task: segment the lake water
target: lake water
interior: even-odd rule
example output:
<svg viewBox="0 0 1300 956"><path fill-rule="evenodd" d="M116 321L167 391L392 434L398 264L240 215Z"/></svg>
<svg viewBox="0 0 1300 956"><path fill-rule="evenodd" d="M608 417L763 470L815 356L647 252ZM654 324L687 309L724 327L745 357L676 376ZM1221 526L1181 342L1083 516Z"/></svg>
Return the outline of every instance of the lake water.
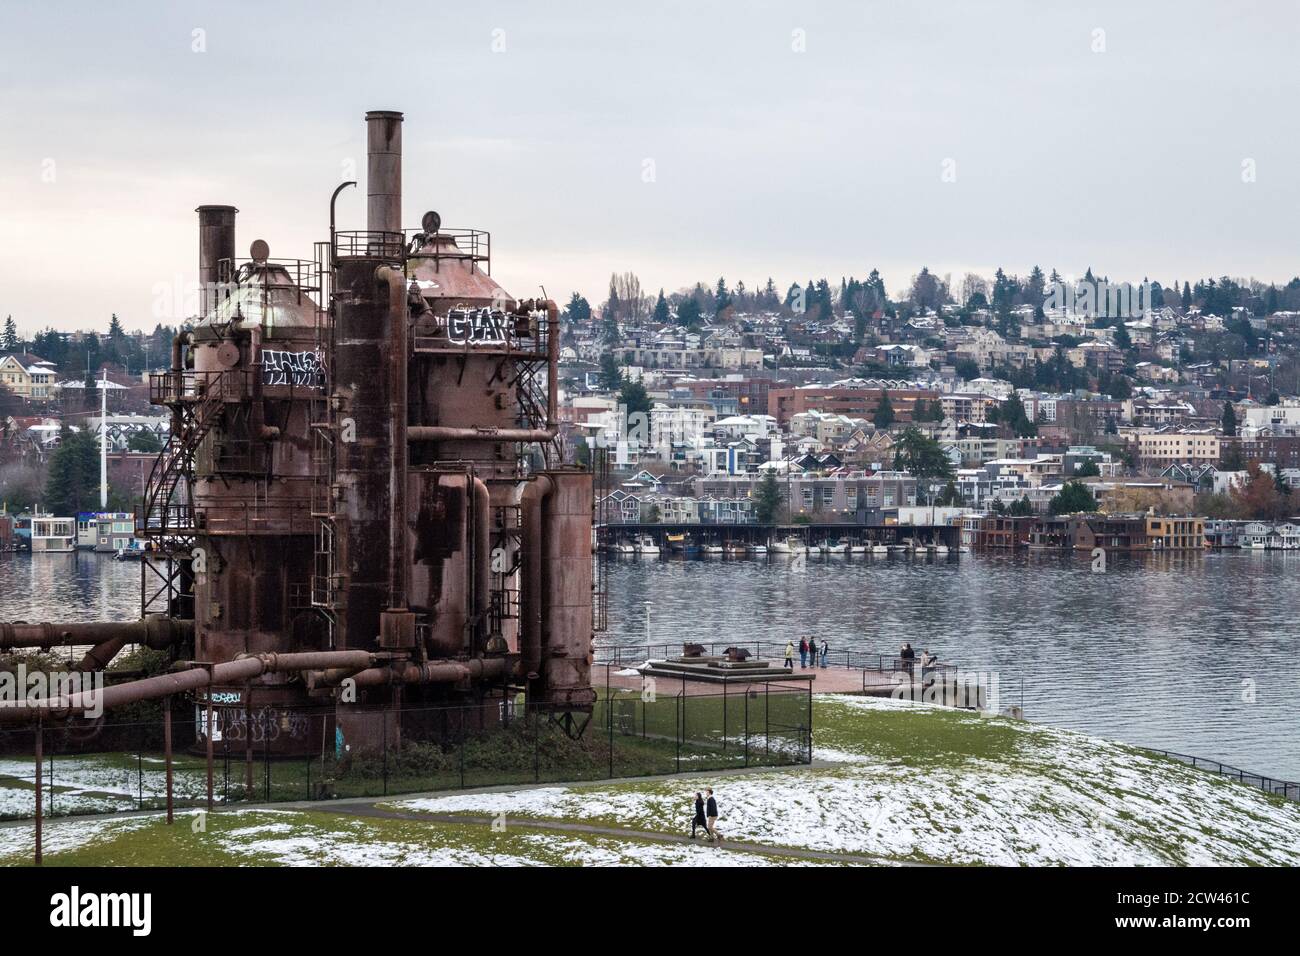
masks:
<svg viewBox="0 0 1300 956"><path fill-rule="evenodd" d="M1300 552L1226 552L1111 558L1104 573L1094 573L1088 556L1035 552L952 556L945 559L811 556L802 571L792 570L790 556L744 559L610 558L610 628L602 643L645 644L648 614L651 641L777 641L812 633L836 648L894 654L904 639L968 670L997 672L1002 707L1022 703L1027 718L1142 745L1211 758L1281 778L1300 780L1300 625Z"/></svg>
<svg viewBox="0 0 1300 956"><path fill-rule="evenodd" d="M1300 552L1223 552L1111 559L1105 573L1093 573L1088 557L1052 553L972 554L932 560L877 557L809 557L800 572L789 555L752 559L609 559L610 627L600 643L645 644L648 601L651 642L784 640L812 632L834 648L893 654L904 639L968 670L997 672L1002 706L1022 703L1028 719L1163 749L1203 756L1282 778L1300 781L1300 625ZM55 621L133 620L138 616L140 564L82 552L57 555L0 555L0 620Z"/></svg>

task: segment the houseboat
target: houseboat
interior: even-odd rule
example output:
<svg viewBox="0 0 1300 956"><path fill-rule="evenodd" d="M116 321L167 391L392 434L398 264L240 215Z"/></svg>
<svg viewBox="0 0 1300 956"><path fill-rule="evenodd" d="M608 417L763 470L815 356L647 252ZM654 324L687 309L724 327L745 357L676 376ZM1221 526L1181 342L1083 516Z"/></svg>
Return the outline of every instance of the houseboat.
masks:
<svg viewBox="0 0 1300 956"><path fill-rule="evenodd" d="M99 553L116 554L125 548L130 548L135 540L135 522L134 515L130 513L100 513L95 516L98 532L94 550Z"/></svg>
<svg viewBox="0 0 1300 956"><path fill-rule="evenodd" d="M90 550L95 548L98 542L98 518L95 512L78 512L76 520L76 547L80 550Z"/></svg>
<svg viewBox="0 0 1300 956"><path fill-rule="evenodd" d="M648 555L659 555L660 549L654 538L648 535L642 535L637 540L635 548L637 554Z"/></svg>
<svg viewBox="0 0 1300 956"><path fill-rule="evenodd" d="M31 548L33 553L75 552L77 543L76 519L72 517L40 516L33 516L31 522Z"/></svg>

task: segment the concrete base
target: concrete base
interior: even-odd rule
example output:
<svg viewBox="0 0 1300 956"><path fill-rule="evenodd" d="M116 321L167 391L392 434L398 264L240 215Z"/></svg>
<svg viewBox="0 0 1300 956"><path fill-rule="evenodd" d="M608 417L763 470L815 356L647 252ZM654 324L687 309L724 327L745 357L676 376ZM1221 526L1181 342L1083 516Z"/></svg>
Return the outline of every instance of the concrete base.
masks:
<svg viewBox="0 0 1300 956"><path fill-rule="evenodd" d="M771 681L812 681L816 675L810 670L794 671L772 665L768 661L753 659L742 661L733 661L723 657L698 656L694 657L682 657L650 662L637 669L644 677L657 677L722 684L733 683L759 683Z"/></svg>

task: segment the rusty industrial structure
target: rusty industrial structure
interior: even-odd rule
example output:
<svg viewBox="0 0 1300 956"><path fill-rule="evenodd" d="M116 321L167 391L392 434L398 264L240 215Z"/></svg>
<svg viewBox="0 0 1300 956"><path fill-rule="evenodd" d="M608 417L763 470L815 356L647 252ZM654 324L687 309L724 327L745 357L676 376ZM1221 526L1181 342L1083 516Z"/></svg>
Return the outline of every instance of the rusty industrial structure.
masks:
<svg viewBox="0 0 1300 956"><path fill-rule="evenodd" d="M282 754L319 752L326 733L357 748L418 731L419 713L443 703L483 714L482 723L519 698L578 735L593 710L592 473L563 463L557 436L558 310L552 300L515 300L492 279L489 234L475 229L444 229L436 212L425 213L418 231L401 226L403 114L377 110L366 115L368 150L366 230L336 231L334 205L346 182L330 198L330 233L306 260L271 259L267 242L254 241L246 261L236 256L236 207L221 204L198 207L202 317L175 338L169 371L152 375L150 400L171 410L171 438L159 456L137 517L137 533L151 543L142 568L141 621L128 623L0 625L0 648L89 645L81 668L98 671L130 643L169 649L176 663L161 676L107 686L104 707L192 693L201 729L269 719L283 729L269 745ZM42 716L75 718L86 702L73 695L41 709ZM31 707L6 716L31 718Z"/></svg>

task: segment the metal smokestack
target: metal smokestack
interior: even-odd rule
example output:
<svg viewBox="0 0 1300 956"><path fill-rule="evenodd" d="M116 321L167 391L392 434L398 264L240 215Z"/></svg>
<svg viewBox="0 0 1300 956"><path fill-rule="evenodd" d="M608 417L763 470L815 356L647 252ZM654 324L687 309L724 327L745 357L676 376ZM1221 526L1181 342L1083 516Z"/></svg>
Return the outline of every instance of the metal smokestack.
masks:
<svg viewBox="0 0 1300 956"><path fill-rule="evenodd" d="M398 233L402 232L401 209L401 138L403 113L394 111L371 111L366 114L368 150L367 188L368 208L367 231Z"/></svg>
<svg viewBox="0 0 1300 956"><path fill-rule="evenodd" d="M201 315L205 315L220 302L216 292L217 284L222 279L219 275L219 263L224 259L233 261L235 257L235 221L238 210L234 206L222 205L204 205L196 208L199 215L199 276L201 303Z"/></svg>

